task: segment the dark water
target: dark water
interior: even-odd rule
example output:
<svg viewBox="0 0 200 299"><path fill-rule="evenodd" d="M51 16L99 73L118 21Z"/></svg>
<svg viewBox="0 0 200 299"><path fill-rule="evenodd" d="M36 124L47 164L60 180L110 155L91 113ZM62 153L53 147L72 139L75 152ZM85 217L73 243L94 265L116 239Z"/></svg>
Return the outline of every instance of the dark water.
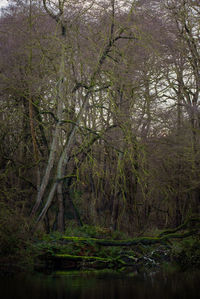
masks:
<svg viewBox="0 0 200 299"><path fill-rule="evenodd" d="M17 277L0 278L0 290L1 298L10 299L73 299L77 298L86 299L116 299L120 298L127 299L169 299L200 298L200 272L176 273L167 275L162 273L152 273L149 275L140 275L133 273L125 274L106 271L100 272L93 272L76 272L56 273L49 275L43 275L39 274L30 276L26 275L21 275Z"/></svg>

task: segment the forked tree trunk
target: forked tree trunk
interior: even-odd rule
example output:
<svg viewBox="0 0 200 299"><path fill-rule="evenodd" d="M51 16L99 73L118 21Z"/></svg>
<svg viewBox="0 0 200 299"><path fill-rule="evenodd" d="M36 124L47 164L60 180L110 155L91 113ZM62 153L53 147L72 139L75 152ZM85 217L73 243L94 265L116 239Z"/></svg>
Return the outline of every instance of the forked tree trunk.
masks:
<svg viewBox="0 0 200 299"><path fill-rule="evenodd" d="M54 130L53 137L50 150L49 157L44 175L40 186L37 195L36 202L32 210L31 215L34 216L38 209L42 201L45 191L50 179L51 171L54 165L58 144L58 137L60 132L62 120L63 110L63 105L65 94L64 88L65 66L65 44L64 46L65 38L65 33L66 31L60 19L61 33L62 41L61 56L59 72L59 77L58 81L59 83L58 87L57 102L57 112L56 116L57 118L57 122Z"/></svg>
<svg viewBox="0 0 200 299"><path fill-rule="evenodd" d="M61 188L59 185L63 178L65 174L65 170L68 163L69 157L70 152L75 139L75 136L88 104L89 98L91 94L94 90L95 82L103 65L111 50L115 44L119 39L123 38L122 35L126 28L121 28L114 37L114 25L115 21L114 10L114 5L115 1L112 0L112 14L110 28L110 32L106 43L100 55L93 72L90 78L88 78L89 83L87 87L87 91L83 98L83 103L81 107L78 115L75 122L72 124L72 128L68 138L64 146L64 148L58 161L56 173L55 174L53 183L47 196L46 202L42 210L37 219L36 224L43 219L51 204L58 186ZM64 95L63 90L64 68L64 45L63 48L61 58L59 87L58 106L57 114L58 122L56 126L55 132L51 148L49 159L45 174L40 189L38 193L36 204L33 210L33 214L36 212L42 200L46 188L50 178L50 172L54 164L55 159L55 155L57 140L57 136L59 131L62 118L62 114ZM62 36L66 35L65 34L65 28L64 23L62 20L63 16L63 12L65 0L59 2L59 8L60 12L56 15L51 12L46 5L46 0L43 0L44 7L48 14L57 21L61 25L62 31ZM132 9L132 5L129 13L131 16ZM61 210L60 216L61 215L63 207ZM73 89L77 91L77 88Z"/></svg>

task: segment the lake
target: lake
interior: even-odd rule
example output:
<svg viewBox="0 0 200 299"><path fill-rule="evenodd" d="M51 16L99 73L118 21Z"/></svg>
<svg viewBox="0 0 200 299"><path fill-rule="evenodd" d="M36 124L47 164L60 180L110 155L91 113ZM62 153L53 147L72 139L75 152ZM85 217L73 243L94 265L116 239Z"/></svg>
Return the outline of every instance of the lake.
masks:
<svg viewBox="0 0 200 299"><path fill-rule="evenodd" d="M192 272L166 274L161 272L157 273L152 272L148 274L139 274L135 272L123 273L112 271L77 271L59 272L46 275L42 274L28 275L19 275L16 277L1 277L0 282L0 286L1 298L10 299L73 299L77 298L84 299L116 299L120 298L127 299L179 299L200 298L200 271Z"/></svg>

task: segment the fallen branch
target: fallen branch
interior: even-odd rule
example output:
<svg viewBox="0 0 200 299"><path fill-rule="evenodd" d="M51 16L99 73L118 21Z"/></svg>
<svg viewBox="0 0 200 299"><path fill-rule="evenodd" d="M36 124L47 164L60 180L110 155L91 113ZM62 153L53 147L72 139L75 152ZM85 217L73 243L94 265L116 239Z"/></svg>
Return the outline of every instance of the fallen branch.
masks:
<svg viewBox="0 0 200 299"><path fill-rule="evenodd" d="M169 229L165 230L158 235L158 237L163 237L165 235L173 234L179 231L191 228L194 228L194 225L199 224L200 224L200 218L196 217L192 217L187 219L186 219L184 223L173 229Z"/></svg>

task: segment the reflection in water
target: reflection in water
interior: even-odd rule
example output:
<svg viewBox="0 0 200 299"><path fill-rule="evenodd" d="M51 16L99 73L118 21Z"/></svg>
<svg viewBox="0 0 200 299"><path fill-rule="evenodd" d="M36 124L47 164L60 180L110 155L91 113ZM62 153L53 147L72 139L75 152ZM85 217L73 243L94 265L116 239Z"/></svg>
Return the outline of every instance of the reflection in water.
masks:
<svg viewBox="0 0 200 299"><path fill-rule="evenodd" d="M200 298L199 286L200 280L200 272L184 273L179 273L167 275L160 273L155 273L147 276L137 275L133 272L128 275L110 272L98 272L92 271L90 272L74 272L60 273L49 275L19 276L15 278L11 277L7 278L1 278L0 285L1 298L10 299L73 299L77 298L84 299L116 299L120 298L131 299L179 299Z"/></svg>

